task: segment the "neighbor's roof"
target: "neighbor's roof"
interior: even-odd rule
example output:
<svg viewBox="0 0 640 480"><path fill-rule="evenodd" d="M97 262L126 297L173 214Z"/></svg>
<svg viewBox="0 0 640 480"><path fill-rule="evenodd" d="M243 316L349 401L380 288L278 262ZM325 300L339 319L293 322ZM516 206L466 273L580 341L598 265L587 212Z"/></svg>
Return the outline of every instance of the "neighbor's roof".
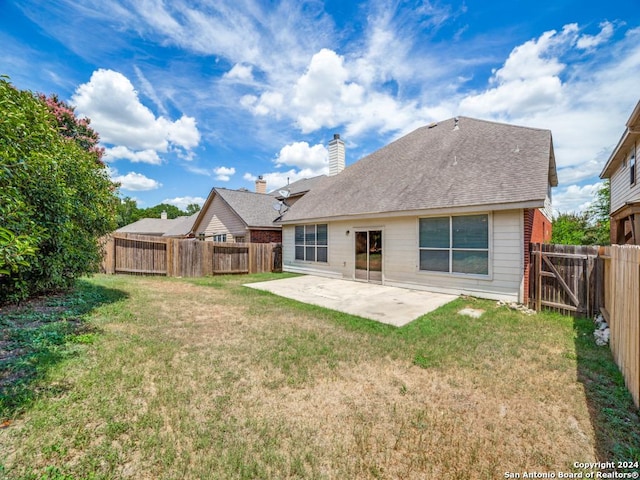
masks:
<svg viewBox="0 0 640 480"><path fill-rule="evenodd" d="M185 236L190 233L190 232L199 213L199 211L189 216L183 216L176 218L174 222L171 226L162 236L169 237L181 237Z"/></svg>
<svg viewBox="0 0 640 480"><path fill-rule="evenodd" d="M601 178L611 178L612 175L618 168L631 148L637 141L640 137L640 100L636 105L629 119L626 124L626 128L616 147L608 160L600 175Z"/></svg>
<svg viewBox="0 0 640 480"><path fill-rule="evenodd" d="M454 119L422 127L352 164L339 174L319 181L311 191L294 204L282 221L286 223L324 218L412 211L458 207L506 204L528 204L543 207L549 184L557 186L557 178L551 132L547 130L516 126L458 116L458 129Z"/></svg>
<svg viewBox="0 0 640 480"><path fill-rule="evenodd" d="M304 178L296 181L290 184L273 191L270 193L278 198L282 198L279 192L281 190L287 190L290 192L290 196L298 196L310 191L321 179L326 178L326 175L319 175L319 176L308 178Z"/></svg>
<svg viewBox="0 0 640 480"><path fill-rule="evenodd" d="M273 195L263 194L241 190L233 190L215 187L213 192L221 197L249 228L261 228L272 227L279 228L273 223L280 214L272 208L275 201Z"/></svg>
<svg viewBox="0 0 640 480"><path fill-rule="evenodd" d="M183 216L172 219L148 218L144 218L130 224L117 229L116 232L123 233L128 233L152 235L163 235L175 227L181 225L186 221L184 220L192 217ZM187 229L184 233L188 233L189 229Z"/></svg>

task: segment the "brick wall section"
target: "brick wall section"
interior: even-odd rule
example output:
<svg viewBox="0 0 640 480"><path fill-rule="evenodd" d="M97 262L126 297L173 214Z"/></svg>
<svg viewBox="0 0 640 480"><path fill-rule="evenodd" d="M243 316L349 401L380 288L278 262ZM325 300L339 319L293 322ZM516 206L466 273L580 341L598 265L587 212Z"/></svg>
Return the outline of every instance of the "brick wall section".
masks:
<svg viewBox="0 0 640 480"><path fill-rule="evenodd" d="M524 211L524 283L524 294L523 303L527 305L529 298L529 287L530 283L529 279L531 262L530 249L530 243L548 243L551 241L552 229L552 224L550 220L545 217L539 209L528 209Z"/></svg>
<svg viewBox="0 0 640 480"><path fill-rule="evenodd" d="M282 230L250 230L250 243L282 243Z"/></svg>

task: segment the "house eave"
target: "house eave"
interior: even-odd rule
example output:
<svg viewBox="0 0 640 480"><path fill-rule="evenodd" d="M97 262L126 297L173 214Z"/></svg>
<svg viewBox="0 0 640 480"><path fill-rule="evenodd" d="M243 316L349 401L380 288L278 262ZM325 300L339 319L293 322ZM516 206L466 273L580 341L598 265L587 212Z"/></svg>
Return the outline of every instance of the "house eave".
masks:
<svg viewBox="0 0 640 480"><path fill-rule="evenodd" d="M610 178L619 165L623 160L624 156L621 152L626 150L636 143L640 135L640 100L636 105L631 115L626 123L626 128L624 132L600 174L601 179Z"/></svg>
<svg viewBox="0 0 640 480"><path fill-rule="evenodd" d="M543 208L545 205L544 199L519 202L488 204L482 204L452 207L444 207L425 209L419 209L385 212L371 212L331 216L287 219L285 218L279 222L284 225L291 225L295 224L355 220L374 218L387 218L421 216L433 216L447 214L461 214L477 212L513 210L537 208Z"/></svg>

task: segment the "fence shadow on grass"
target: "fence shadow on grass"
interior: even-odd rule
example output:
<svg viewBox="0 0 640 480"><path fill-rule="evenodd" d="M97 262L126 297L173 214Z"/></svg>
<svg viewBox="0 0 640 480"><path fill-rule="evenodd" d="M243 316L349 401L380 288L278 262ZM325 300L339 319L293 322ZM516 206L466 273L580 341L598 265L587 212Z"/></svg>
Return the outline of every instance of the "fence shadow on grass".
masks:
<svg viewBox="0 0 640 480"><path fill-rule="evenodd" d="M624 379L615 362L608 346L597 346L593 335L594 325L592 319L574 318L575 345L577 358L577 379L582 383L586 394L590 416L596 439L596 450L597 460L603 462L633 462L640 461L640 413L635 406L631 395L625 385ZM618 468L618 472L626 470Z"/></svg>
<svg viewBox="0 0 640 480"><path fill-rule="evenodd" d="M0 428L9 425L12 419L24 412L28 405L41 395L56 395L64 393L70 386L62 383L52 384L43 381L49 371L63 360L80 353L84 345L92 343L100 333L98 329L87 321L87 315L101 305L116 302L128 297L125 292L100 286L80 279L72 291L36 298L17 306L5 305L0 308Z"/></svg>

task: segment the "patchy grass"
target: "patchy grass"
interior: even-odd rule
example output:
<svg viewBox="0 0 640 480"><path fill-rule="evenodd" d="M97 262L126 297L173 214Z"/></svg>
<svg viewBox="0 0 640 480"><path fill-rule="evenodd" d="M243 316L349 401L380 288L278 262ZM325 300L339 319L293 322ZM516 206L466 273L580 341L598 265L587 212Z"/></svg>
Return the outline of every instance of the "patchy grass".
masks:
<svg viewBox="0 0 640 480"><path fill-rule="evenodd" d="M67 388L64 383L51 383L47 381L47 374L66 358L80 353L79 346L93 343L97 332L93 325L85 321L87 313L104 302L113 301L124 296L123 292L111 291L101 286L82 281L78 283L76 289L72 292L33 299L18 306L5 306L0 309L0 423L5 424L10 423L12 418L24 411L38 395L44 392L59 394Z"/></svg>
<svg viewBox="0 0 640 480"><path fill-rule="evenodd" d="M243 283L282 277L275 274L186 279L99 276L84 284L108 292L127 292L127 299L104 303L90 311L89 329L74 337L78 354L64 357L50 368L42 385L66 385L61 391L43 391L9 427L0 430L0 477L24 479L119 478L153 479L188 478L504 478L504 472L543 471L572 471L573 462L640 461L640 422L608 349L594 346L591 322L550 314L526 316L490 302L463 297L400 329L243 287ZM465 306L487 311L479 320L456 314Z"/></svg>

